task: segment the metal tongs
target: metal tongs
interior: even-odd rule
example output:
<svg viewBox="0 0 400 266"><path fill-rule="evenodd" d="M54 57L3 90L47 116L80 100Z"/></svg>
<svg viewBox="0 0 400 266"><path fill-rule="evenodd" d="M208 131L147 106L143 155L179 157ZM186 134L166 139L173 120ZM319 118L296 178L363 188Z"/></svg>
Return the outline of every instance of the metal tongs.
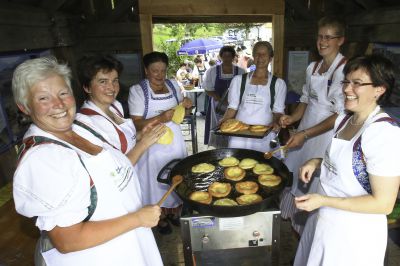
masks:
<svg viewBox="0 0 400 266"><path fill-rule="evenodd" d="M281 150L286 151L287 148L285 144L284 146L280 146L280 147L274 150L264 153L264 157L265 159L269 159L272 158L273 154Z"/></svg>

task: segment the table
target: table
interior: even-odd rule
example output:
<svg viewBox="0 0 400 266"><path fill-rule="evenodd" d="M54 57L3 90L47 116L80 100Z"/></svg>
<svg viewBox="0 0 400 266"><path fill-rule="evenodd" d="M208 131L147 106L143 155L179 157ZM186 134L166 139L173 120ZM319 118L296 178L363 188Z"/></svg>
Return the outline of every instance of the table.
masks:
<svg viewBox="0 0 400 266"><path fill-rule="evenodd" d="M194 93L195 97L195 101L194 104L195 108L195 112L197 112L198 108L197 103L197 99L199 95L200 94L206 91L200 87L195 87L192 89L188 90L185 88L183 92L185 97L188 93Z"/></svg>

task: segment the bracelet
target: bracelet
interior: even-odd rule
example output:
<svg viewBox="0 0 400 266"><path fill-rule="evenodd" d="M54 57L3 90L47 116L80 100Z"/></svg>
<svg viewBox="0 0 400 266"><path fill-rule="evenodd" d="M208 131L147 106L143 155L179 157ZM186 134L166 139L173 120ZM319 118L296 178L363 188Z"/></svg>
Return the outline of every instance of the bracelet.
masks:
<svg viewBox="0 0 400 266"><path fill-rule="evenodd" d="M303 133L303 134L306 141L309 137L306 132L305 130L300 131Z"/></svg>

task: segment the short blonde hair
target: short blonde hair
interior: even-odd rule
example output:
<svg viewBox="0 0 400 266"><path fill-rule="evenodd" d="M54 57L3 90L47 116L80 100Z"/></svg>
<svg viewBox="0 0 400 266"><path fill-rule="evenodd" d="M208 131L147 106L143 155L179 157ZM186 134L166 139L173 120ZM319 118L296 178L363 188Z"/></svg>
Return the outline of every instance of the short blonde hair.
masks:
<svg viewBox="0 0 400 266"><path fill-rule="evenodd" d="M253 48L253 51L252 52L254 57L256 50L260 47L266 47L268 51L268 54L270 58L273 58L274 54L272 45L267 41L260 41L256 43L255 44Z"/></svg>
<svg viewBox="0 0 400 266"><path fill-rule="evenodd" d="M15 70L13 75L12 84L12 89L15 102L23 107L27 110L30 110L27 104L30 90L36 83L45 79L53 75L58 75L64 79L70 90L72 93L71 84L71 71L69 67L65 64L59 64L56 58L52 57L42 57L40 58L27 60L19 65Z"/></svg>

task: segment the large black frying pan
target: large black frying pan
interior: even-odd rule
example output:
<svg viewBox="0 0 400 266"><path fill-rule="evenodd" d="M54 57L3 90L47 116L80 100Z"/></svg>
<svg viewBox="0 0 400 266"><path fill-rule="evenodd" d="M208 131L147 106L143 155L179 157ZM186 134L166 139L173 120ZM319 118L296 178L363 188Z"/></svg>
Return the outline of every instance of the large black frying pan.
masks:
<svg viewBox="0 0 400 266"><path fill-rule="evenodd" d="M280 193L287 184L289 177L289 172L287 168L281 161L274 157L270 159L265 159L263 153L254 150L226 148L205 151L187 157L181 160L174 160L167 164L160 172L157 178L158 182L171 185L173 176L178 175L183 175L183 182L174 190L189 209L195 210L204 215L210 215L218 217L235 217L249 215L261 211L265 211L272 208L276 201ZM211 204L209 205L190 200L189 196L193 191L200 190L206 191L208 187L212 182L223 179L224 182L231 182L233 188L231 194L227 196L233 199L240 195L234 189L234 182L224 179L223 174L223 167L219 166L218 162L224 158L232 156L240 160L246 158L252 158L262 163L266 163L272 166L276 174L282 177L282 181L280 185L272 188L260 187L257 193L263 197L263 201L254 204L238 206L218 206ZM201 163L210 163L216 166L216 170L212 173L204 174L193 174L191 171L192 166ZM246 170L246 180L252 180L256 181L257 177L251 170ZM167 177L163 179L163 178L167 173Z"/></svg>

